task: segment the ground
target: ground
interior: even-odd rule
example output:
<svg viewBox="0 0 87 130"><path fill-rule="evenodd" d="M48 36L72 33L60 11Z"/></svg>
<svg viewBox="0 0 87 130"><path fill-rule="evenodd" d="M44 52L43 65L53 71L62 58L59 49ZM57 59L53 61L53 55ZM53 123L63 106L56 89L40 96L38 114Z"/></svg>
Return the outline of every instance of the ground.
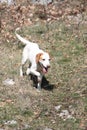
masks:
<svg viewBox="0 0 87 130"><path fill-rule="evenodd" d="M49 5L48 9L44 13L44 8L40 7L40 5L36 6L32 5L26 8L27 4L9 7L5 5L0 5L1 11L1 22L0 53L0 112L0 129L3 130L87 130L87 47L87 17L86 2L85 4L81 1L77 1L74 6L74 0L73 3L71 1L71 6L69 2L62 3L62 6L66 5L64 10L60 9L58 13L59 8L54 11L55 7L55 4ZM33 85L32 81L29 76L25 75L22 79L19 74L19 70L21 61L23 47L22 43L18 41L16 37L14 32L17 27L21 28L19 32L22 36L31 41L37 42L42 49L49 52L51 56L51 67L43 82L46 80L46 82L43 86L41 92L38 92L36 88ZM6 79L12 80L13 85L5 83ZM43 9L43 15L40 13ZM25 67L27 67L27 63Z"/></svg>

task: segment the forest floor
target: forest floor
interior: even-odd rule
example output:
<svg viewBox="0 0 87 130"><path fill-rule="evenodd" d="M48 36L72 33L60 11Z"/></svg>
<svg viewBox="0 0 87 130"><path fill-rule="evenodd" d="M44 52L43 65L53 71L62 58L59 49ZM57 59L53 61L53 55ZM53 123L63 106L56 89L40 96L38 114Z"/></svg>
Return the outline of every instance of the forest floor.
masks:
<svg viewBox="0 0 87 130"><path fill-rule="evenodd" d="M69 2L67 1L61 1L51 4L46 7L39 5L35 5L25 2L24 4L21 0L18 5L13 6L0 5L0 19L1 17L0 26L0 130L87 130L87 6L87 2L82 0ZM37 42L42 49L49 52L51 56L51 67L43 82L45 82L40 93L36 89L33 85L32 81L29 76L25 76L22 78L20 78L19 71L21 61L23 46L21 42L19 42L14 33L17 27L20 27L21 29L19 32L20 35L33 42ZM27 67L27 63L25 67Z"/></svg>

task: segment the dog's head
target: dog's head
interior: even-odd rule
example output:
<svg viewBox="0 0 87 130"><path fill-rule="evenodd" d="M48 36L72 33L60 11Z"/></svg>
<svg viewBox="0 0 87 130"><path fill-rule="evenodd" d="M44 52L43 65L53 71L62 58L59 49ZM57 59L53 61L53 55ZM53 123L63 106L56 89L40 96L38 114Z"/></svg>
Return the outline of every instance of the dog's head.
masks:
<svg viewBox="0 0 87 130"><path fill-rule="evenodd" d="M50 58L49 54L45 52L46 53L41 53L37 54L36 58L36 62L39 63L43 73L47 73L48 72L48 68L50 68Z"/></svg>

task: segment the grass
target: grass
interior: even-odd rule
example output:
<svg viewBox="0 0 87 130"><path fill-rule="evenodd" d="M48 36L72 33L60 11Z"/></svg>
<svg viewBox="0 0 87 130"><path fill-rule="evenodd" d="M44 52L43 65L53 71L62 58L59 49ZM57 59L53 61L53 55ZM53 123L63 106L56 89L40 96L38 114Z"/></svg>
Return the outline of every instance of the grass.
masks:
<svg viewBox="0 0 87 130"><path fill-rule="evenodd" d="M50 90L42 89L40 93L38 93L36 89L33 87L31 82L27 76L25 76L22 80L19 76L19 69L21 60L21 56L23 47L21 43L14 45L11 43L6 43L0 46L3 51L0 52L1 56L0 73L0 85L1 83L0 90L0 127L7 130L8 129L12 130L10 129L31 130L35 130L39 129L44 130L42 129L46 127L51 128L54 130L86 130L87 126L86 124L87 120L87 99L86 95L87 91L86 86L87 88L87 75L84 61L84 57L86 57L87 53L86 54L86 49L83 42L84 42L80 36L80 41L77 37L76 38L72 28L67 27L65 21L61 22L56 21L52 23L48 26L50 30L47 30L46 26L39 23L39 26L33 26L30 28L24 27L22 31L20 31L20 34L24 36L28 39L33 39L33 41L37 41L41 48L50 52L52 58L51 63L51 68L46 76L46 77L53 89ZM59 117L59 112L60 114L61 110L66 110L66 109L70 111L75 119L68 119L64 120ZM11 86L7 86L3 85L3 81L7 78L11 78L15 80L15 85ZM12 126L4 123L5 121L9 121L10 120L15 120L17 121L17 125ZM55 110L55 106L59 106L57 105L62 105L61 109L58 111ZM28 129L24 126L27 124L31 125ZM80 33L84 32L85 28L81 28L83 29L78 31L80 31ZM72 109L70 107L71 105Z"/></svg>

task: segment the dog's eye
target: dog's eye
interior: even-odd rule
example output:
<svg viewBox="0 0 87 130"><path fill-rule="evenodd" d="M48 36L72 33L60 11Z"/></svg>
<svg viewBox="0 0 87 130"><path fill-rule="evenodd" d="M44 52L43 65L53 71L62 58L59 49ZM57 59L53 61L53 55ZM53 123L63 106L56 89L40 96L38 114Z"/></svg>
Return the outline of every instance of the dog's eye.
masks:
<svg viewBox="0 0 87 130"><path fill-rule="evenodd" d="M45 61L45 59L41 59L44 61Z"/></svg>

